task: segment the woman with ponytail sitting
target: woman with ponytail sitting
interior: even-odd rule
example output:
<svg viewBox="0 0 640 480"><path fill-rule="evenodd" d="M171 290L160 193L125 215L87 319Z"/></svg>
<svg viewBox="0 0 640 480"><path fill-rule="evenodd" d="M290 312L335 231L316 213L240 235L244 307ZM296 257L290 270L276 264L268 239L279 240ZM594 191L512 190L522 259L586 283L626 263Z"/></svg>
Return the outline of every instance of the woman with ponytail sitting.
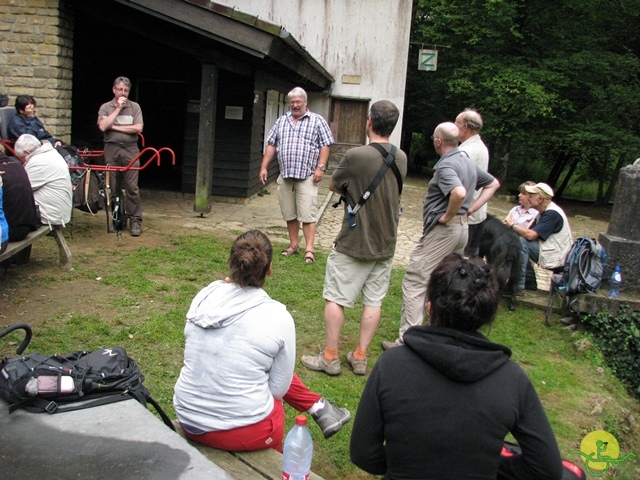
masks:
<svg viewBox="0 0 640 480"><path fill-rule="evenodd" d="M185 433L191 439L213 447L230 451L245 451L272 448L282 452L285 420L283 400L298 411L309 413L320 427L326 439L341 429L352 418L348 410L336 407L320 395L310 391L294 373L296 350L294 321L284 305L270 298L263 288L266 277L272 273L272 246L268 238L259 230L252 230L238 237L233 244L228 264L230 272L226 279L215 281L198 293L192 302L187 314L184 364L174 390L174 409Z"/></svg>

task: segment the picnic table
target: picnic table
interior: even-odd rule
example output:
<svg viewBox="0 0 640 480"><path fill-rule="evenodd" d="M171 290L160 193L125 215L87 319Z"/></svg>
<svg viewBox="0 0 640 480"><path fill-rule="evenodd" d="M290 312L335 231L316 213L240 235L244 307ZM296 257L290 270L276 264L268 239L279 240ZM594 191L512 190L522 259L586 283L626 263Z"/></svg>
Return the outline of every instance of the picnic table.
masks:
<svg viewBox="0 0 640 480"><path fill-rule="evenodd" d="M33 413L20 409L10 414L7 403L0 399L0 479L45 480L89 479L94 480L273 480L281 480L282 456L278 451L269 449L252 452L228 452L201 445L185 438L177 421L178 433L168 427L150 411L134 399L63 413ZM312 472L309 480L323 480Z"/></svg>
<svg viewBox="0 0 640 480"><path fill-rule="evenodd" d="M179 435L170 429L150 411L133 399L116 403L58 414L32 413L20 409L9 415L7 402L0 400L0 479L38 480L99 479L173 480L177 479L200 480L234 480L225 470L205 457Z"/></svg>

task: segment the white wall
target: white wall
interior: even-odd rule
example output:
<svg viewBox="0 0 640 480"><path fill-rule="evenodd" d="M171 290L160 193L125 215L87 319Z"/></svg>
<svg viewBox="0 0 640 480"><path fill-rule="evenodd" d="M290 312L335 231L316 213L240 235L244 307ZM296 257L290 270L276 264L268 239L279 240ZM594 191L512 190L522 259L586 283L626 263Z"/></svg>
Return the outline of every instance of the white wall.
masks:
<svg viewBox="0 0 640 480"><path fill-rule="evenodd" d="M367 99L373 102L384 99L392 101L403 112L412 0L217 0L245 13L256 15L265 20L279 25L292 34L300 44L330 72L335 79L330 95L334 96ZM327 96L309 94L309 109L327 117L329 112L329 100ZM402 116L390 139L399 146ZM343 83L343 75L360 77L360 84Z"/></svg>

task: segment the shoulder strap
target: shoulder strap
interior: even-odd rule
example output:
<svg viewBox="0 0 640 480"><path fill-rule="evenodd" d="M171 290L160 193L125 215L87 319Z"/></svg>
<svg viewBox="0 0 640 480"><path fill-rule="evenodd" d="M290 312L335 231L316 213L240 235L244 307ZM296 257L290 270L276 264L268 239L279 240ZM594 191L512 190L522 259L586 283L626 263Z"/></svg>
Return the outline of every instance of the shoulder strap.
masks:
<svg viewBox="0 0 640 480"><path fill-rule="evenodd" d="M91 398L88 395L86 401L79 399L75 402L63 403L59 403L54 400L48 400L37 397L9 405L9 413L11 413L19 408L22 408L28 411L35 412L46 412L50 414L79 410L106 404L113 403L134 398L139 399L130 394L122 392L114 392Z"/></svg>
<svg viewBox="0 0 640 480"><path fill-rule="evenodd" d="M358 210L363 206L371 195L375 190L386 172L390 167L393 170L397 180L400 194L402 190L402 179L396 164L395 163L395 154L397 149L393 144L391 147L391 151L387 153L385 149L380 145L376 143L369 144L378 150L384 158L384 163L374 178L369 186L362 195L352 211L352 215L357 214Z"/></svg>
<svg viewBox="0 0 640 480"><path fill-rule="evenodd" d="M150 396L137 391L130 390L127 392L114 392L106 394L100 394L91 398L91 395L87 395L88 401L79 401L76 403L68 403L60 404L52 400L47 400L40 398L35 398L21 402L16 403L9 406L9 414L20 408L36 413L45 412L50 414L67 412L99 406L131 399L135 399L140 403L145 406L149 403L154 407L166 425L170 428L175 431L175 428L170 419L155 399Z"/></svg>
<svg viewBox="0 0 640 480"><path fill-rule="evenodd" d="M396 178L398 185L399 194L402 194L403 186L403 180L396 163L395 162L395 153L398 149L392 145L389 154L379 143L370 143L370 145L378 150L385 159L385 163L389 163L389 168L391 168ZM389 161L390 156L391 157L390 164Z"/></svg>

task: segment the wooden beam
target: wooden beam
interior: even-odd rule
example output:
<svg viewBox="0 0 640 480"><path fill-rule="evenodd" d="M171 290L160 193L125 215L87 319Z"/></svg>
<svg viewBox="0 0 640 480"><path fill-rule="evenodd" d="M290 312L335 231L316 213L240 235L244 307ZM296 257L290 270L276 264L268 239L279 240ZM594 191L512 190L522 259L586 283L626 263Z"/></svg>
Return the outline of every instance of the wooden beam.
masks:
<svg viewBox="0 0 640 480"><path fill-rule="evenodd" d="M196 179L196 186L194 211L201 214L211 212L211 205L209 201L213 180L214 145L215 133L215 124L217 105L218 67L210 64L204 64L202 68L200 113L199 124L198 147Z"/></svg>

